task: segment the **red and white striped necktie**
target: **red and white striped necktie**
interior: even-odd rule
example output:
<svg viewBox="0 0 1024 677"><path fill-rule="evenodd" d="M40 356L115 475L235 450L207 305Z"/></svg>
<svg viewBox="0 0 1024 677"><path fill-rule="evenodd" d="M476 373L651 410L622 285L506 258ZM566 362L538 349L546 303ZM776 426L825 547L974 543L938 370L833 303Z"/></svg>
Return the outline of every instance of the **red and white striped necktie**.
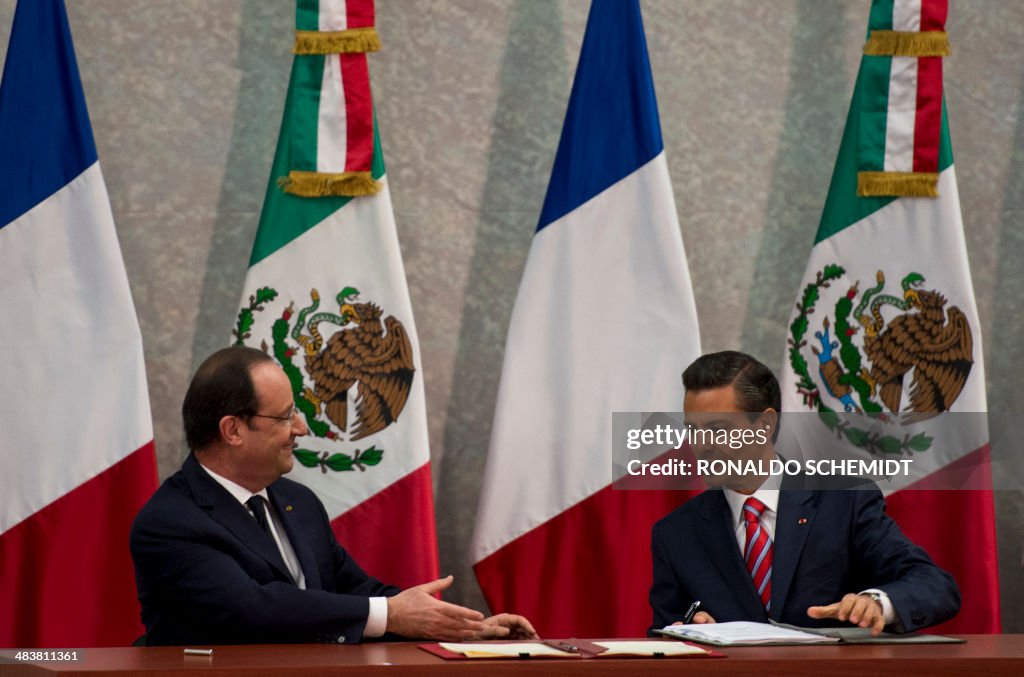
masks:
<svg viewBox="0 0 1024 677"><path fill-rule="evenodd" d="M743 517L746 523L746 545L744 551L744 559L747 570L751 574L754 584L766 611L770 611L771 595L771 583L773 556L773 544L767 530L763 528L760 522L760 517L766 509L765 505L756 498L750 497L745 501L742 511Z"/></svg>

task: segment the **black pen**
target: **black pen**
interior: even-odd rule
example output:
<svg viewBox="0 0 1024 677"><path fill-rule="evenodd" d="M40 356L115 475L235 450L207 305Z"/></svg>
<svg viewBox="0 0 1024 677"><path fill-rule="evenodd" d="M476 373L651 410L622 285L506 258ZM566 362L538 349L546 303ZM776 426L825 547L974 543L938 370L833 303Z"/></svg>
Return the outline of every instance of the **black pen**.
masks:
<svg viewBox="0 0 1024 677"><path fill-rule="evenodd" d="M701 602L699 600L695 600L690 606L687 610L683 618L683 624L690 624L693 618L701 606Z"/></svg>

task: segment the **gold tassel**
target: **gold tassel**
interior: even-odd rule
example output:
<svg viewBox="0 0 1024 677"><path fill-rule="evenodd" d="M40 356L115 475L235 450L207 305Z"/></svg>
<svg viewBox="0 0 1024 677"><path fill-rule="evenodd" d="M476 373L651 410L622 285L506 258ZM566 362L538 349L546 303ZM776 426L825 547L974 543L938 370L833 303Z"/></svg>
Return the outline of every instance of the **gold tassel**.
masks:
<svg viewBox="0 0 1024 677"><path fill-rule="evenodd" d="M864 55L879 56L902 56L913 57L948 56L951 52L947 33L942 31L906 32L886 30L873 30L863 49Z"/></svg>
<svg viewBox="0 0 1024 677"><path fill-rule="evenodd" d="M305 55L340 53L355 53L377 51L381 48L381 41L374 27L352 28L344 31L313 31L297 30L295 35L294 54Z"/></svg>
<svg viewBox="0 0 1024 677"><path fill-rule="evenodd" d="M384 187L367 171L336 173L328 173L304 171L290 171L288 177L280 177L277 182L279 187L287 193L303 197L348 196L366 196L378 193Z"/></svg>
<svg viewBox="0 0 1024 677"><path fill-rule="evenodd" d="M857 195L861 197L886 196L931 197L938 197L937 185L938 173L918 172L889 172L863 171L858 173Z"/></svg>

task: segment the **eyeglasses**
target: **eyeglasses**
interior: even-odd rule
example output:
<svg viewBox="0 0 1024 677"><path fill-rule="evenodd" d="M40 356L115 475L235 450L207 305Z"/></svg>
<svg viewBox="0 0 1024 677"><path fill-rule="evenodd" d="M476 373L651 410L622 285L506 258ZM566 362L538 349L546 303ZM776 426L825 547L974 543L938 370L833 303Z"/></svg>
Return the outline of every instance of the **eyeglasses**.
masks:
<svg viewBox="0 0 1024 677"><path fill-rule="evenodd" d="M288 416L278 416L259 414L251 414L250 417L260 417L288 423L288 425L293 425L296 417L300 413L296 406L292 410Z"/></svg>

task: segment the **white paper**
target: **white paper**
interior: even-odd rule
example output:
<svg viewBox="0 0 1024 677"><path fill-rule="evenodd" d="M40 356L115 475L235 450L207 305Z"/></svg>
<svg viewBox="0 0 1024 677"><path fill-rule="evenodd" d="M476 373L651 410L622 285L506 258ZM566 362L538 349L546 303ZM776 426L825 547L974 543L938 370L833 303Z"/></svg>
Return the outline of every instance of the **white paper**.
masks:
<svg viewBox="0 0 1024 677"><path fill-rule="evenodd" d="M574 655L537 642L507 643L451 643L443 642L438 644L444 649L455 653L467 655L487 655L509 657L517 657L524 653L534 656L548 656L565 657Z"/></svg>
<svg viewBox="0 0 1024 677"><path fill-rule="evenodd" d="M666 626L663 631L679 638L733 646L777 643L813 644L836 643L837 639L763 623L737 621L731 622L704 624L674 625Z"/></svg>
<svg viewBox="0 0 1024 677"><path fill-rule="evenodd" d="M593 643L608 649L599 656L620 655L630 655L651 656L657 653L669 656L696 654L707 654L706 650L686 644L667 641L597 641Z"/></svg>

